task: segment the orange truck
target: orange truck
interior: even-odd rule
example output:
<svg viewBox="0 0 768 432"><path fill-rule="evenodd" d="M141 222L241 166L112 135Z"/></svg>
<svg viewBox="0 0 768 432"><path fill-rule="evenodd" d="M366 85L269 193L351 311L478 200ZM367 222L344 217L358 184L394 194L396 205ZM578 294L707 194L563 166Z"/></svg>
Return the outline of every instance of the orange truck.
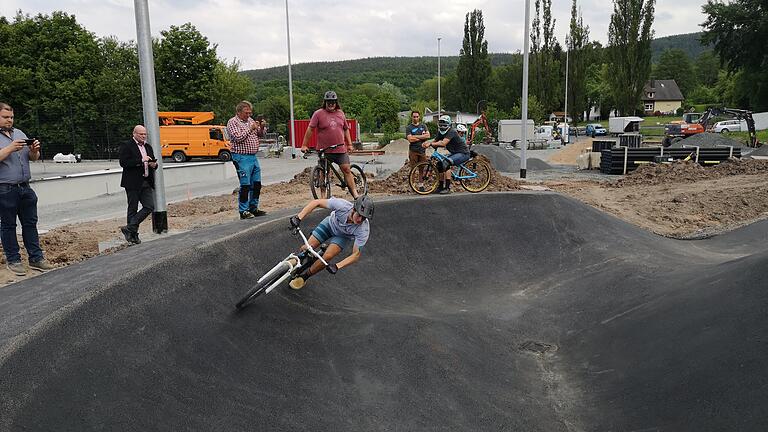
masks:
<svg viewBox="0 0 768 432"><path fill-rule="evenodd" d="M159 112L161 151L162 157L171 159L176 162L184 162L194 157L203 158L216 158L225 162L231 160L230 145L229 138L225 126L219 125L209 125L203 124L214 119L214 114L210 112Z"/></svg>

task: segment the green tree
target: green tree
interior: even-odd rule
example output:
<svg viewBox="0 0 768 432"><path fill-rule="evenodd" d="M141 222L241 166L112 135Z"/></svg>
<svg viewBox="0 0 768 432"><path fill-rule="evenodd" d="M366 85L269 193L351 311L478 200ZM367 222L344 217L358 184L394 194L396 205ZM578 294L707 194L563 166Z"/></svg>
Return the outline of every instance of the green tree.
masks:
<svg viewBox="0 0 768 432"><path fill-rule="evenodd" d="M510 112L515 103L520 99L522 88L522 57L518 56L516 62L510 65L504 65L493 68L491 79L489 83L489 98L488 96L489 105L494 104L500 112Z"/></svg>
<svg viewBox="0 0 768 432"><path fill-rule="evenodd" d="M569 114L574 121L578 121L582 114L588 107L588 101L586 89L587 82L586 75L588 63L591 59L590 51L591 47L589 43L589 27L584 25L580 8L577 12L577 5L576 0L572 0L571 17L569 33L566 38L566 43L569 53L569 57L567 62L568 86L568 100Z"/></svg>
<svg viewBox="0 0 768 432"><path fill-rule="evenodd" d="M478 101L487 99L488 83L491 73L491 65L488 54L487 42L484 38L485 29L481 10L476 9L465 15L464 36L458 65L456 69L456 73L461 84L460 89L460 103L458 108L466 111L474 108Z"/></svg>
<svg viewBox="0 0 768 432"><path fill-rule="evenodd" d="M532 120L536 123L539 123L543 121L547 118L547 111L535 95L531 95L528 99L528 119ZM522 115L521 103L519 102L513 106L511 113L511 117L517 119L521 119Z"/></svg>
<svg viewBox="0 0 768 432"><path fill-rule="evenodd" d="M216 117L216 123L223 124L234 115L237 103L243 100L246 100L254 93L255 87L252 81L244 75L239 72L239 64L236 60L228 64L217 60L214 70L212 90L208 101L203 106L205 110L213 111ZM272 125L277 125L275 117L268 117ZM279 93L284 96L286 107L287 105L287 91ZM251 102L258 102L255 99Z"/></svg>
<svg viewBox="0 0 768 432"><path fill-rule="evenodd" d="M399 129L398 110L399 112L400 103L392 93L382 91L373 99L372 108L373 117L376 123L384 133L393 133Z"/></svg>
<svg viewBox="0 0 768 432"><path fill-rule="evenodd" d="M154 50L158 100L159 109L171 111L199 111L202 107L210 106L215 85L215 71L218 60L216 56L216 45L211 46L207 38L200 33L192 24L186 23L179 27L171 26L169 30L161 31L162 38L155 44Z"/></svg>
<svg viewBox="0 0 768 432"><path fill-rule="evenodd" d="M658 65L654 69L653 77L656 79L672 79L677 83L684 97L687 97L697 83L695 76L693 67L686 53L680 49L667 49L661 54Z"/></svg>
<svg viewBox="0 0 768 432"><path fill-rule="evenodd" d="M705 51L698 56L694 64L694 68L698 83L707 86L712 86L717 82L720 69L720 59L711 51Z"/></svg>
<svg viewBox="0 0 768 432"><path fill-rule="evenodd" d="M652 24L653 25L655 0L614 0L614 11L611 17L608 36L609 42L609 60L612 70L610 77L612 92L618 112L623 115L635 113L640 104L642 91L650 75L651 67L651 51L650 46L653 35Z"/></svg>
<svg viewBox="0 0 768 432"><path fill-rule="evenodd" d="M768 37L768 20L764 19L766 8L766 0L736 0L728 2L710 0L702 8L707 17L702 25L705 29L702 39L703 43L714 45L714 49L731 72L742 71L738 87L742 88L740 102L742 107L758 110L768 109L768 49L765 42Z"/></svg>

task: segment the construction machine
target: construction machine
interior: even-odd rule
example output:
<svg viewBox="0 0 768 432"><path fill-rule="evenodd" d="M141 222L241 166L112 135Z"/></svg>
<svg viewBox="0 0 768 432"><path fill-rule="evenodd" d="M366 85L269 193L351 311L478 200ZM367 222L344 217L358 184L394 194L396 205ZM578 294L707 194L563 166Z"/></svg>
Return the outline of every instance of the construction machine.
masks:
<svg viewBox="0 0 768 432"><path fill-rule="evenodd" d="M476 129L481 126L483 126L486 132L484 140L485 143L491 143L493 140L493 133L488 123L486 118L485 111L482 111L480 118L473 122L470 128L469 136L467 142L473 144L474 142Z"/></svg>
<svg viewBox="0 0 768 432"><path fill-rule="evenodd" d="M229 137L225 126L204 124L213 120L214 112L158 112L160 127L161 153L162 157L169 157L176 162L184 162L194 157L207 158L216 158L225 162L231 160Z"/></svg>
<svg viewBox="0 0 768 432"><path fill-rule="evenodd" d="M726 115L730 115L739 120L742 120L746 122L749 134L749 139L748 146L753 147L759 146L756 133L754 120L751 111L738 109L726 108L708 108L695 123L691 123L669 124L665 126L665 135L662 144L665 148L677 142L690 136L707 131L710 121L717 116Z"/></svg>

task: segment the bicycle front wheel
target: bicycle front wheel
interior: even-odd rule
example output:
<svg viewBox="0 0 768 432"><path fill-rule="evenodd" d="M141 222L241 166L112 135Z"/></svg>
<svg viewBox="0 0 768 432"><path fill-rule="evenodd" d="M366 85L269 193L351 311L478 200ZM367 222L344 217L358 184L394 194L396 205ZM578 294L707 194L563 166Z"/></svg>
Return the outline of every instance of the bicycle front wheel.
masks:
<svg viewBox="0 0 768 432"><path fill-rule="evenodd" d="M352 164L350 169L354 177L355 184L355 188L359 196L366 195L368 192L367 179L363 170L359 165Z"/></svg>
<svg viewBox="0 0 768 432"><path fill-rule="evenodd" d="M460 182L463 188L469 192L476 193L485 190L489 185L491 178L491 173L490 169L486 163L478 160L472 159L464 164L459 171L459 177L471 176L473 172L478 176L471 178L461 178Z"/></svg>
<svg viewBox="0 0 768 432"><path fill-rule="evenodd" d="M315 199L325 199L330 198L331 194L330 187L330 183L328 180L322 167L318 165L313 168L310 180L310 187L312 195Z"/></svg>
<svg viewBox="0 0 768 432"><path fill-rule="evenodd" d="M418 194L425 195L432 193L437 189L440 179L442 173L439 173L436 166L432 162L426 161L419 163L410 170L408 182L412 190Z"/></svg>
<svg viewBox="0 0 768 432"><path fill-rule="evenodd" d="M242 299L236 304L236 308L240 310L246 306L250 302L265 292L265 289L281 277L288 271L289 267L287 263L283 262L282 265L283 268L279 271L274 272L272 276L266 279L252 287Z"/></svg>

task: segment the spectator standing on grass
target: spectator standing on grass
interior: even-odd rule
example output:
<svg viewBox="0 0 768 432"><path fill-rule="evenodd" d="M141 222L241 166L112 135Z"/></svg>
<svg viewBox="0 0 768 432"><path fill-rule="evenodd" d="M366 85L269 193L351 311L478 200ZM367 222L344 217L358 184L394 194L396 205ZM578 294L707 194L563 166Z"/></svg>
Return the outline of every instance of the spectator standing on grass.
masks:
<svg viewBox="0 0 768 432"><path fill-rule="evenodd" d="M242 101L236 105L236 115L227 122L227 130L230 137L232 160L238 175L240 187L238 201L238 209L241 219L248 219L267 214L258 208L261 188L261 171L257 154L260 144L259 136L263 125L252 118L252 104L247 101Z"/></svg>
<svg viewBox="0 0 768 432"><path fill-rule="evenodd" d="M155 205L154 198L154 173L158 166L157 162L154 156L152 147L146 142L147 134L146 128L141 125L136 125L133 130L132 138L120 146L119 155L119 163L123 169L121 181L121 186L125 188L127 199L127 225L119 227L127 242L134 244L141 243L138 232L140 223L148 217L154 210ZM138 203L142 204L142 209L138 211Z"/></svg>
<svg viewBox="0 0 768 432"><path fill-rule="evenodd" d="M409 165L411 169L419 163L427 161L426 149L422 147L423 143L430 138L430 133L426 126L421 121L420 113L417 111L412 111L411 116L411 123L406 126L406 138L409 142L409 150L408 155ZM419 187L423 191L423 169L420 170Z"/></svg>
<svg viewBox="0 0 768 432"><path fill-rule="evenodd" d="M39 160L41 153L41 144L36 138L29 139L23 131L13 128L14 112L12 106L0 101L0 238L9 270L18 276L26 276L27 270L22 263L16 230L16 222L17 216L21 224L23 244L28 254L30 268L42 272L55 268L45 258L39 242L39 235L37 229L37 196L29 184L31 174L29 161Z"/></svg>

